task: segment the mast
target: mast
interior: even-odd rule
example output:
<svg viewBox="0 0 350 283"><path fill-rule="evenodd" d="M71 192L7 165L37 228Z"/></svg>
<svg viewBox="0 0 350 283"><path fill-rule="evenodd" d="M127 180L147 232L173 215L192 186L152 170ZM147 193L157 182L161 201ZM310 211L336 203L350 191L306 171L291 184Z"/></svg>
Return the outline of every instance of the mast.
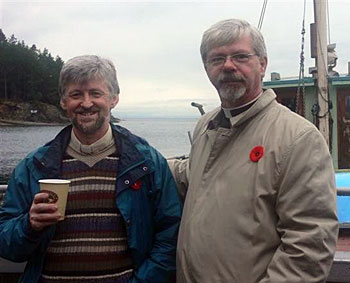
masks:
<svg viewBox="0 0 350 283"><path fill-rule="evenodd" d="M317 53L316 59L317 75L317 89L319 109L319 130L329 146L329 126L328 99L329 101L328 92L328 75L327 52L327 33L326 10L327 0L314 0L314 14L316 27Z"/></svg>

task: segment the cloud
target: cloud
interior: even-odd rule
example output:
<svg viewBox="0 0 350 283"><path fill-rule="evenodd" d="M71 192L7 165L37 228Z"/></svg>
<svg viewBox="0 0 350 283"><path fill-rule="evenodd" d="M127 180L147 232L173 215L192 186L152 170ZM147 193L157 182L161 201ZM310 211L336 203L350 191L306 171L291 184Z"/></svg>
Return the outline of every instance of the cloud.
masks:
<svg viewBox="0 0 350 283"><path fill-rule="evenodd" d="M0 7L0 19L1 27L7 36L14 34L18 39L23 40L29 45L34 44L41 50L47 48L53 56L59 55L63 60L82 54L96 54L109 58L115 63L121 88L119 109L127 108L134 109L148 103L163 105L163 101L210 99L217 100L217 95L206 76L199 53L199 47L203 31L219 20L236 17L247 20L257 26L262 6L262 0L251 0L245 1L233 0L224 1L113 1L2 1ZM262 30L267 45L269 61L265 80L269 80L271 72L279 72L282 77L296 77L299 72L301 44L301 32L303 17L303 1L297 0L271 1L267 4ZM350 1L329 0L329 12L331 41L337 43L338 65L335 69L342 74L347 72L347 62L350 58L350 38L346 35L350 20L347 13L350 9ZM305 74L308 75L308 68L314 66L314 60L310 58L310 50L309 26L313 20L313 6L311 1L307 1L305 20ZM166 112L176 114L183 106L169 104ZM156 111L162 114L164 106Z"/></svg>

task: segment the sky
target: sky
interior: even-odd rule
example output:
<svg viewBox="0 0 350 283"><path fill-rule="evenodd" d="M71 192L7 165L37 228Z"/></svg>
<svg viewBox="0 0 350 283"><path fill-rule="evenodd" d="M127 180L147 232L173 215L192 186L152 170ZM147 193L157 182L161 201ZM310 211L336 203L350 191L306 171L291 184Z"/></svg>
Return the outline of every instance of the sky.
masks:
<svg viewBox="0 0 350 283"><path fill-rule="evenodd" d="M29 1L12 1L0 0L0 27L8 38L13 34L30 46L34 43L41 51L46 47L54 57L58 55L65 61L75 56L87 54L95 54L112 60L116 67L121 90L119 103L113 111L114 115L121 118L144 117L199 117L199 110L189 105L193 101L203 104L206 111L220 105L216 90L210 83L207 77L200 57L199 48L203 32L216 22L230 18L244 19L257 27L264 0L198 1ZM301 34L304 10L304 0L268 0L261 31L264 36L268 54L268 66L264 80L270 80L270 72L279 72L282 78L297 77L299 73L301 42ZM337 45L336 49L338 60L335 70L342 74L347 74L350 57L350 38L348 31L350 24L350 0L328 0L329 37L328 41ZM305 0L305 75L309 75L308 68L315 66L314 59L310 59L310 25L314 20L312 0Z"/></svg>

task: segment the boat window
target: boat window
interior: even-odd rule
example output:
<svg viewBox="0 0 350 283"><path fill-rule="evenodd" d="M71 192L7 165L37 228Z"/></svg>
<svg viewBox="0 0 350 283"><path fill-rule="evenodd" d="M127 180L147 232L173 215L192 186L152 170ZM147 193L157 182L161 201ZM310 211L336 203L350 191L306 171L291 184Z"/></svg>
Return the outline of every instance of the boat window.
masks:
<svg viewBox="0 0 350 283"><path fill-rule="evenodd" d="M345 118L346 120L350 120L350 95L348 96L346 96L345 99Z"/></svg>

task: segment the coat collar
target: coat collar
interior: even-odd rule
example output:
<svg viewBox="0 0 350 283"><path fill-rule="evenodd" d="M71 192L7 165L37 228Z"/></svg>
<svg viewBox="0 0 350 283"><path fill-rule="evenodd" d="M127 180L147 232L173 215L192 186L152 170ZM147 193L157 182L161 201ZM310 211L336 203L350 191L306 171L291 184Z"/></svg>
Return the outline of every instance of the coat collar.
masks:
<svg viewBox="0 0 350 283"><path fill-rule="evenodd" d="M41 148L38 151L34 156L34 163L37 168L48 178L59 178L61 175L61 167L63 155L69 143L72 129L71 124L60 131L58 135L51 141L46 144Z"/></svg>
<svg viewBox="0 0 350 283"><path fill-rule="evenodd" d="M264 91L257 101L246 111L240 114L229 119L229 121L226 119L221 107L216 108L213 112L208 114L209 115L207 125L202 133L203 134L208 130L216 129L220 127L227 128L227 123L231 124L232 128L240 125L255 116L261 112L271 104L276 99L276 95L272 89L269 89Z"/></svg>
<svg viewBox="0 0 350 283"><path fill-rule="evenodd" d="M49 142L42 148L37 151L34 156L34 164L43 174L47 178L57 178L61 177L61 169L63 156L70 141L72 128L72 125L69 125L59 132L59 133L53 140ZM136 144L144 141L140 138L132 134L125 128L111 124L112 132L117 148L117 154L119 158L119 173L134 165L144 162L145 158L141 152L137 149Z"/></svg>
<svg viewBox="0 0 350 283"><path fill-rule="evenodd" d="M117 154L119 158L119 174L121 174L133 165L141 163L145 161L145 157L138 149L135 145L142 143L146 143L144 140L134 135L126 129L120 126L112 125L112 131L114 139L116 144L117 150Z"/></svg>
<svg viewBox="0 0 350 283"><path fill-rule="evenodd" d="M238 126L255 116L261 112L276 99L276 96L272 89L267 89L269 90L264 91L262 95L260 97L247 111L243 112L236 116L231 118L230 119L231 126L234 127Z"/></svg>

